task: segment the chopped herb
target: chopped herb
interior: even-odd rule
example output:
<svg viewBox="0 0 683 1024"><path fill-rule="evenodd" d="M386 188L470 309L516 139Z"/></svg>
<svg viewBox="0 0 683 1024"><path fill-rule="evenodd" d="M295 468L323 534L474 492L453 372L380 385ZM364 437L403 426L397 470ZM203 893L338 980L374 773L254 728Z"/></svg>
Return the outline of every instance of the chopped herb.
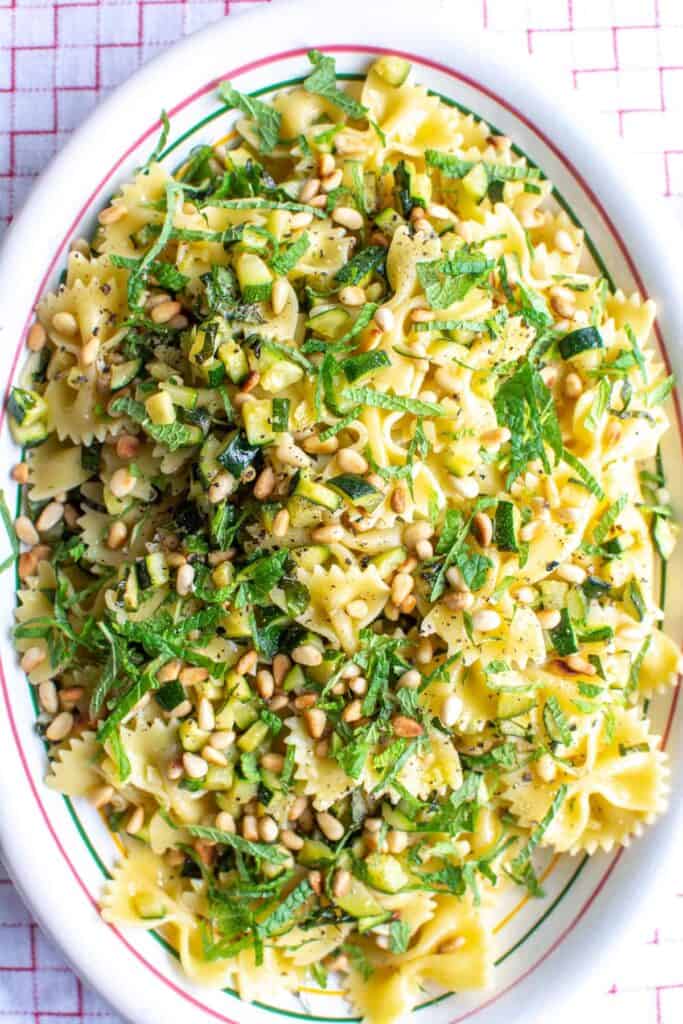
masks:
<svg viewBox="0 0 683 1024"><path fill-rule="evenodd" d="M279 140L281 124L281 115L273 106L239 92L232 85L229 81L223 81L219 87L219 95L228 107L238 109L247 117L255 121L261 153L270 153L275 147Z"/></svg>
<svg viewBox="0 0 683 1024"><path fill-rule="evenodd" d="M367 114L367 108L354 99L347 93L338 89L337 85L335 60L331 57L323 55L319 50L311 50L308 54L309 61L314 68L310 75L303 81L303 86L306 91L319 95L336 105L351 118L356 120L364 118Z"/></svg>

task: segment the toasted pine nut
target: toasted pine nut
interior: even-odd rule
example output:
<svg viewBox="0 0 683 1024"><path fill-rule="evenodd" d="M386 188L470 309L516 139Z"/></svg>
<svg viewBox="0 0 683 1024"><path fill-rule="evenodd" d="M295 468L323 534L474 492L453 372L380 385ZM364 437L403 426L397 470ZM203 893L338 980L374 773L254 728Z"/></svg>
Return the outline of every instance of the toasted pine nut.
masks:
<svg viewBox="0 0 683 1024"><path fill-rule="evenodd" d="M279 653L275 655L272 664L272 671L275 683L278 688L281 685L286 675L291 667L291 659L285 654Z"/></svg>
<svg viewBox="0 0 683 1024"><path fill-rule="evenodd" d="M415 669L410 669L403 673L398 680L398 686L410 689L415 689L419 687L422 681L422 677L419 671Z"/></svg>
<svg viewBox="0 0 683 1024"><path fill-rule="evenodd" d="M47 532L60 522L63 517L64 511L64 506L59 502L53 501L44 507L35 525L39 532Z"/></svg>
<svg viewBox="0 0 683 1024"><path fill-rule="evenodd" d="M587 572L581 567L571 563L567 563L560 566L555 570L556 574L560 579L570 583L579 584L583 583L586 578Z"/></svg>
<svg viewBox="0 0 683 1024"><path fill-rule="evenodd" d="M474 601L474 597L470 592L464 591L455 591L445 595L443 602L450 611L465 611L472 607Z"/></svg>
<svg viewBox="0 0 683 1024"><path fill-rule="evenodd" d="M464 477L453 477L453 485L456 491L465 499L475 499L479 493L479 485L476 479L472 476Z"/></svg>
<svg viewBox="0 0 683 1024"><path fill-rule="evenodd" d="M47 654L44 648L37 646L30 646L24 653L20 662L22 670L28 674L36 668L46 660Z"/></svg>
<svg viewBox="0 0 683 1024"><path fill-rule="evenodd" d="M172 659L162 666L157 673L157 679L161 684L178 679L182 666L180 659Z"/></svg>
<svg viewBox="0 0 683 1024"><path fill-rule="evenodd" d="M564 254L573 254L575 251L575 245L573 240L569 233L564 229L559 229L556 233L554 239L555 246Z"/></svg>
<svg viewBox="0 0 683 1024"><path fill-rule="evenodd" d="M26 344L30 351L37 352L43 349L47 340L47 335L43 326L39 321L35 321L29 330L27 335Z"/></svg>
<svg viewBox="0 0 683 1024"><path fill-rule="evenodd" d="M451 728L456 725L463 711L463 700L456 694L450 694L444 699L440 713L440 718L445 727Z"/></svg>
<svg viewBox="0 0 683 1024"><path fill-rule="evenodd" d="M74 723L74 717L72 713L68 711L61 711L53 720L45 731L45 735L48 740L52 742L59 742L65 739L71 731Z"/></svg>
<svg viewBox="0 0 683 1024"><path fill-rule="evenodd" d="M357 699L348 704L344 709L341 716L344 722L351 723L358 721L362 718L362 707L360 699Z"/></svg>
<svg viewBox="0 0 683 1024"><path fill-rule="evenodd" d="M327 720L326 713L322 710L314 707L306 710L303 715L308 732L313 739L320 739L325 729Z"/></svg>
<svg viewBox="0 0 683 1024"><path fill-rule="evenodd" d="M281 538L285 536L289 530L290 520L290 515L287 508L281 508L276 514L273 520L272 529L273 536L276 538Z"/></svg>
<svg viewBox="0 0 683 1024"><path fill-rule="evenodd" d="M363 226L363 217L355 208L341 206L336 208L332 213L332 220L343 227L350 231L359 231Z"/></svg>
<svg viewBox="0 0 683 1024"><path fill-rule="evenodd" d="M334 816L327 812L320 812L316 814L316 819L319 827L325 836L332 841L338 841L344 836L344 827Z"/></svg>
<svg viewBox="0 0 683 1024"><path fill-rule="evenodd" d="M391 720L392 727L395 734L402 738L413 738L422 735L424 730L421 724L414 719L403 715L394 715Z"/></svg>
<svg viewBox="0 0 683 1024"><path fill-rule="evenodd" d="M268 669L262 669L257 672L255 682L257 690L262 699L267 700L273 696L275 685L273 674Z"/></svg>
<svg viewBox="0 0 683 1024"><path fill-rule="evenodd" d="M319 178L312 178L304 182L299 193L299 202L304 203L309 203L312 198L320 191L321 182Z"/></svg>
<svg viewBox="0 0 683 1024"><path fill-rule="evenodd" d="M215 714L210 700L206 697L201 697L198 703L197 710L197 721L200 729L207 732L212 732L215 726Z"/></svg>
<svg viewBox="0 0 683 1024"><path fill-rule="evenodd" d="M132 493L136 485L136 478L127 468L123 467L114 471L109 482L109 489L116 498L123 499Z"/></svg>
<svg viewBox="0 0 683 1024"><path fill-rule="evenodd" d="M275 475L273 470L270 466L266 466L260 473L255 482L253 490L254 497L260 500L266 500L272 493L275 486Z"/></svg>
<svg viewBox="0 0 683 1024"><path fill-rule="evenodd" d="M181 670L178 677L180 682L186 686L195 686L209 678L209 673L207 669L202 667L187 666Z"/></svg>
<svg viewBox="0 0 683 1024"><path fill-rule="evenodd" d="M477 539L482 547L487 547L491 544L493 535L493 526L490 517L484 512L478 512L473 519L472 525Z"/></svg>
<svg viewBox="0 0 683 1024"><path fill-rule="evenodd" d="M236 832L236 826L234 818L229 812L223 811L216 815L215 824L217 828L221 831L233 834Z"/></svg>
<svg viewBox="0 0 683 1024"><path fill-rule="evenodd" d="M472 617L473 628L477 631L482 632L492 632L500 626L501 622L500 616L496 611L489 609L483 609L474 613Z"/></svg>
<svg viewBox="0 0 683 1024"><path fill-rule="evenodd" d="M17 537L21 542L30 546L38 545L40 539L39 535L35 527L31 521L27 516L23 515L15 519L14 527Z"/></svg>
<svg viewBox="0 0 683 1024"><path fill-rule="evenodd" d="M555 609L541 609L536 612L536 614L539 624L543 629L553 629L560 623L561 617L560 612Z"/></svg>
<svg viewBox="0 0 683 1024"><path fill-rule="evenodd" d="M342 898L344 896L348 893L351 883L351 875L348 870L341 868L335 872L333 884L333 894L336 899Z"/></svg>
<svg viewBox="0 0 683 1024"><path fill-rule="evenodd" d="M46 680L39 685L38 690L39 703L42 709L49 714L56 714L59 708L59 700L55 683L51 680Z"/></svg>
<svg viewBox="0 0 683 1024"><path fill-rule="evenodd" d="M291 851L295 852L301 850L305 841L292 830L288 829L284 829L280 834L280 840L285 847Z"/></svg>
<svg viewBox="0 0 683 1024"><path fill-rule="evenodd" d="M374 320L378 327L384 332L388 332L392 330L395 323L395 319L393 311L387 306L382 306L374 313Z"/></svg>
<svg viewBox="0 0 683 1024"><path fill-rule="evenodd" d="M565 396L572 399L580 396L583 392L583 382L578 373L571 372L565 377L563 389Z"/></svg>
<svg viewBox="0 0 683 1024"><path fill-rule="evenodd" d="M567 668L571 671L578 674L593 675L597 674L597 669L592 663L582 656L578 654L573 654L565 657L564 662Z"/></svg>
<svg viewBox="0 0 683 1024"><path fill-rule="evenodd" d="M330 193L339 187L342 181L343 173L341 169L336 169L330 174L324 177L321 182L321 188L323 192Z"/></svg>
<svg viewBox="0 0 683 1024"><path fill-rule="evenodd" d="M258 830L260 839L264 842L269 843L275 842L278 838L279 830L277 824L273 818L267 815L258 820Z"/></svg>
<svg viewBox="0 0 683 1024"><path fill-rule="evenodd" d="M249 649L238 661L235 666L236 672L240 675L251 675L255 673L258 660L257 652L253 649Z"/></svg>
<svg viewBox="0 0 683 1024"><path fill-rule="evenodd" d="M362 306L367 298L363 288L356 286L348 286L341 289L339 293L339 299L342 304L351 307Z"/></svg>
<svg viewBox="0 0 683 1024"><path fill-rule="evenodd" d="M400 605L412 590L414 586L414 581L413 577L405 573L397 572L392 579L391 588L391 598L395 605Z"/></svg>
<svg viewBox="0 0 683 1024"><path fill-rule="evenodd" d="M191 564L185 563L178 569L176 577L176 591L181 596L186 596L191 593L193 586L195 574L195 570Z"/></svg>
<svg viewBox="0 0 683 1024"><path fill-rule="evenodd" d="M79 326L76 318L72 313L65 311L55 313L52 317L51 326L59 333L68 337L74 337L78 332Z"/></svg>
<svg viewBox="0 0 683 1024"><path fill-rule="evenodd" d="M185 772L190 778L199 779L206 776L208 769L208 763L201 757L189 752L185 752L182 757L182 761Z"/></svg>

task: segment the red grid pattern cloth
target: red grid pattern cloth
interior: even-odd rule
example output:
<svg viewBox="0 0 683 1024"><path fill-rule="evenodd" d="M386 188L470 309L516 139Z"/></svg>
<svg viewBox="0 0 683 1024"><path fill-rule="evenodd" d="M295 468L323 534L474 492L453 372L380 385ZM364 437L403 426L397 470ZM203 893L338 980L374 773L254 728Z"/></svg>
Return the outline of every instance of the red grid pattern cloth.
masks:
<svg viewBox="0 0 683 1024"><path fill-rule="evenodd" d="M0 232L20 207L34 179L97 101L157 52L184 35L222 17L237 15L256 0L0 0ZM460 0L458 12L463 28L503 35L512 61L531 61L535 55L552 62L557 80L579 91L630 144L644 190L661 195L669 213L683 222L683 0ZM683 891L683 880L660 881L661 901L633 922L627 944L609 960L589 990L579 992L569 1011L602 1024L678 1024L683 1021ZM98 1020L118 1024L117 1016L75 977L52 946L42 935L0 869L0 1024L95 1024ZM552 1017L561 1024L564 1010L555 1006ZM522 1024L542 1024L546 1022L526 1020Z"/></svg>

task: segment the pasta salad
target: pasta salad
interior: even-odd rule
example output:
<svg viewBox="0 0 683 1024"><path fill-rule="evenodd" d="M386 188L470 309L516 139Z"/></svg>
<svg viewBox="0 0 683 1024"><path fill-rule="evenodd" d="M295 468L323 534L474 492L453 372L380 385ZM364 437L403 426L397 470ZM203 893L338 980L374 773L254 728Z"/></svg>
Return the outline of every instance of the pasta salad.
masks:
<svg viewBox="0 0 683 1024"><path fill-rule="evenodd" d="M9 399L10 423L26 457L12 472L26 492L15 532L22 543L16 647L41 705L38 727L49 746L48 786L97 806L124 850L101 899L104 919L166 934L190 978L253 998L334 979L367 1022L390 1024L412 1009L426 985L455 992L490 984L494 957L491 914L507 889L542 895L535 850L589 854L627 843L666 808L668 764L645 713L651 695L676 683L680 650L664 631L656 587L658 560L670 557L677 534L657 446L669 423L663 405L673 386L650 342L655 305L611 288L587 255L582 231L553 200L551 183L500 134L411 81L411 66L398 56L378 58L362 83L340 85L333 58L312 50L308 77L265 103L222 83L220 101L241 116L224 140L196 147L172 174L161 160L164 142L100 214L93 238L73 242L63 283L41 300L27 340L31 358Z"/></svg>

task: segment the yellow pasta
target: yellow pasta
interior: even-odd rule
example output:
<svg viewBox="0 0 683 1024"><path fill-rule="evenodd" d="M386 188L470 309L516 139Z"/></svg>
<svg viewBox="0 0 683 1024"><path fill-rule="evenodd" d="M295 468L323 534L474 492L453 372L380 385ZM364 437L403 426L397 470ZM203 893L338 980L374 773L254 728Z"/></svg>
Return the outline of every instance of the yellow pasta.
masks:
<svg viewBox="0 0 683 1024"><path fill-rule="evenodd" d="M583 231L553 200L551 183L487 125L412 83L406 60L382 56L361 83L339 87L332 59L313 51L309 78L265 104L221 85L222 101L240 113L231 145L197 146L174 174L152 160L111 200L91 241L71 254L64 283L37 306L36 351L8 406L15 439L28 448L27 516L16 527L24 543L15 644L41 704L40 726L50 744L49 787L96 804L126 847L101 900L105 920L164 932L189 979L265 1002L326 982L328 971L369 1024L397 1023L429 990L457 992L492 984L495 950L492 922L505 881L538 896L534 849L588 854L630 842L666 808L668 761L643 712L647 699L677 683L680 649L666 631L657 580L678 536L657 446L669 423L665 405L672 386L651 340L654 305L607 287L585 250Z"/></svg>

